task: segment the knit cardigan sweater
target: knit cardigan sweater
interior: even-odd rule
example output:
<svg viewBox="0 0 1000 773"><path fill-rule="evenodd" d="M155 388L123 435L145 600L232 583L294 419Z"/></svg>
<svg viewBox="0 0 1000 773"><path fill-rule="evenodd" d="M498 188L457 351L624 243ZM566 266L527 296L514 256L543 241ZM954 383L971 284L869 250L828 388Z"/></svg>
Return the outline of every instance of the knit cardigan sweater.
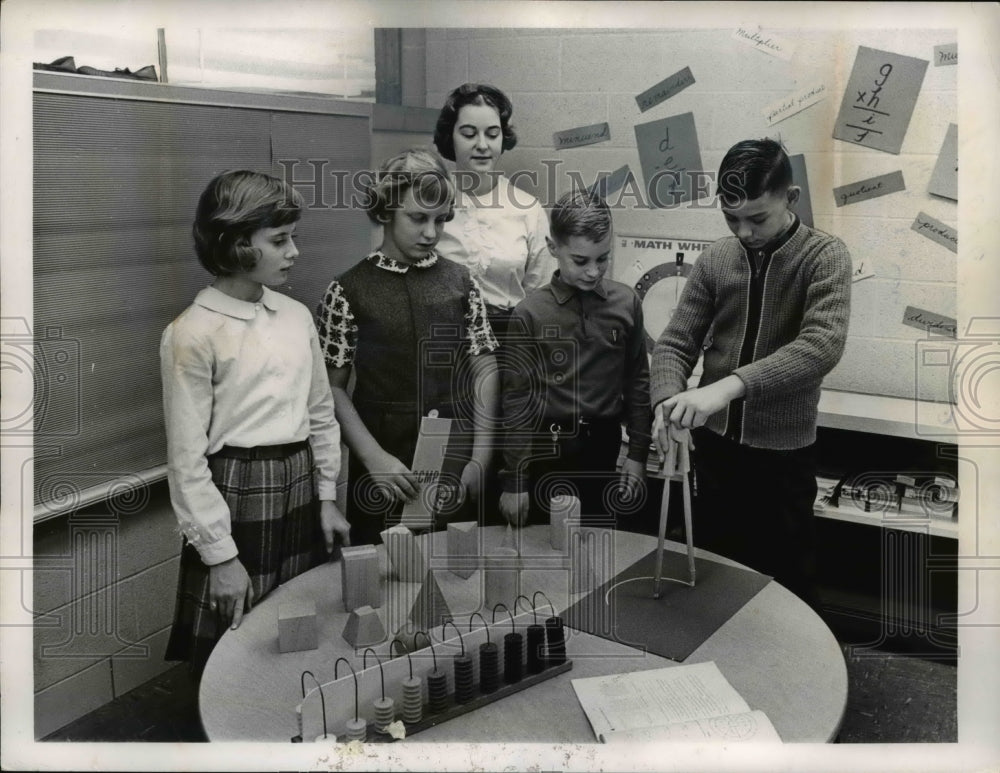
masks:
<svg viewBox="0 0 1000 773"><path fill-rule="evenodd" d="M735 373L746 385L742 427L733 429L740 442L751 447L781 450L801 448L814 443L821 381L843 356L850 313L851 261L847 248L839 239L799 223L794 235L774 252L765 270L759 329L750 363L738 366L747 323L751 270L750 259L737 237L726 237L710 245L695 262L673 317L654 348L650 373L651 401L654 406L687 388L687 381L703 349L704 369L699 386L706 386ZM729 410L721 410L709 417L706 426L720 435L727 435Z"/></svg>

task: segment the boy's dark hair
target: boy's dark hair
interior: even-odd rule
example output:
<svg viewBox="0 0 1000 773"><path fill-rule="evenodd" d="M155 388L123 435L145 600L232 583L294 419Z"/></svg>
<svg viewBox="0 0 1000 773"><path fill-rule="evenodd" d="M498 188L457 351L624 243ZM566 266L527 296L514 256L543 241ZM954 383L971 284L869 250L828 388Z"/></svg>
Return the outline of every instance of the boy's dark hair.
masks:
<svg viewBox="0 0 1000 773"><path fill-rule="evenodd" d="M192 229L197 257L206 270L217 276L251 271L259 259L259 252L250 245L250 236L259 229L281 227L298 221L301 217L303 202L301 195L285 182L270 175L250 170L225 171L213 179L200 196Z"/></svg>
<svg viewBox="0 0 1000 773"><path fill-rule="evenodd" d="M448 96L439 114L433 138L434 143L440 153L446 160L455 161L453 135L460 109L468 105L486 105L496 109L500 119L502 138L502 152L516 147L517 136L513 126L510 122L513 110L511 101L501 90L488 84L466 83L452 91Z"/></svg>
<svg viewBox="0 0 1000 773"><path fill-rule="evenodd" d="M787 154L780 142L767 138L759 140L744 140L731 147L721 162L719 170L718 195L726 208L736 208L748 201L769 193L782 193L793 184L791 164Z"/></svg>
<svg viewBox="0 0 1000 773"><path fill-rule="evenodd" d="M562 195L553 207L550 214L550 236L556 243L565 244L571 236L579 236L584 237L595 243L603 240L611 231L613 226L610 208L606 202L598 193L585 190L576 189Z"/></svg>
<svg viewBox="0 0 1000 773"><path fill-rule="evenodd" d="M430 209L449 203L448 219L453 218L454 188L442 159L435 151L429 148L412 148L382 162L376 174L374 182L366 187L367 200L365 208L368 216L374 223L385 224L391 219L393 211L399 208L408 191L412 189L418 203Z"/></svg>

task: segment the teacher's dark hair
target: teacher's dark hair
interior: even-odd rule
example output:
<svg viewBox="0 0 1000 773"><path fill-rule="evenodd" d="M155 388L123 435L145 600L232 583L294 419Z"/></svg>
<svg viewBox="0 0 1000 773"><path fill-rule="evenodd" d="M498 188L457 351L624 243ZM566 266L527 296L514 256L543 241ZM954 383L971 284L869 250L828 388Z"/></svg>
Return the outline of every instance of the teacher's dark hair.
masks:
<svg viewBox="0 0 1000 773"><path fill-rule="evenodd" d="M495 109L500 117L502 137L502 152L516 147L517 135L510 120L513 110L511 101L501 90L488 84L466 83L452 91L448 96L440 112L435 129L433 140L440 154L447 160L455 161L453 134L461 108L468 105L485 105Z"/></svg>

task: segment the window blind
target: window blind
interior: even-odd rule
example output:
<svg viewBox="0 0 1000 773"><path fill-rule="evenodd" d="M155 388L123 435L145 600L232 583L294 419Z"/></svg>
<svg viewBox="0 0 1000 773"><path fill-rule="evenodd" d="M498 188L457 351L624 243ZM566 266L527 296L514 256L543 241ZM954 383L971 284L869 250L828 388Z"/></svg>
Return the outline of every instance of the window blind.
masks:
<svg viewBox="0 0 1000 773"><path fill-rule="evenodd" d="M34 495L36 520L60 514L109 494L118 494L118 511L140 510L146 501L143 482L163 475L166 456L158 351L161 331L211 279L194 257L190 228L198 195L214 175L227 169L248 168L283 173L275 158L308 160L328 151L334 164L352 171L369 167L369 115L301 114L281 109L281 98L269 98L267 109L122 98L112 94L34 92L34 250L35 436ZM299 224L301 258L285 291L313 309L328 281L366 253L371 234L363 211L313 207Z"/></svg>

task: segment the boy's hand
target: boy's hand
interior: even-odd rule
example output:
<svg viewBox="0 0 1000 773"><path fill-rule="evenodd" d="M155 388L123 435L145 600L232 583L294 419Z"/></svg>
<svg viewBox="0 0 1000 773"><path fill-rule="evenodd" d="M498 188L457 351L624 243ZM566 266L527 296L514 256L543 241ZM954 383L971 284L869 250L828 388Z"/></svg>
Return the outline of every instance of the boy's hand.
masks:
<svg viewBox="0 0 1000 773"><path fill-rule="evenodd" d="M226 561L209 567L209 587L210 609L217 614L222 624L235 629L240 625L245 612L249 612L253 601L253 589L248 573L237 556Z"/></svg>
<svg viewBox="0 0 1000 773"><path fill-rule="evenodd" d="M321 500L320 505L320 513L321 525L325 540L328 555L333 554L334 544L334 533L339 534L343 545L349 547L350 543L349 533L350 525L346 519L341 513L333 500Z"/></svg>
<svg viewBox="0 0 1000 773"><path fill-rule="evenodd" d="M710 385L681 392L657 405L657 419L681 428L690 429L703 426L710 416L727 407L732 400L742 397L745 393L745 385L738 376L732 375ZM663 452L666 445L660 445L658 433L658 445Z"/></svg>
<svg viewBox="0 0 1000 773"><path fill-rule="evenodd" d="M528 513L529 503L529 496L528 492L515 493L513 492L505 492L500 495L499 508L501 513L509 524L516 527L520 527L526 522Z"/></svg>
<svg viewBox="0 0 1000 773"><path fill-rule="evenodd" d="M638 461L626 458L623 462L619 484L621 493L625 501L630 501L639 493L644 481L645 475L645 468L644 464Z"/></svg>

